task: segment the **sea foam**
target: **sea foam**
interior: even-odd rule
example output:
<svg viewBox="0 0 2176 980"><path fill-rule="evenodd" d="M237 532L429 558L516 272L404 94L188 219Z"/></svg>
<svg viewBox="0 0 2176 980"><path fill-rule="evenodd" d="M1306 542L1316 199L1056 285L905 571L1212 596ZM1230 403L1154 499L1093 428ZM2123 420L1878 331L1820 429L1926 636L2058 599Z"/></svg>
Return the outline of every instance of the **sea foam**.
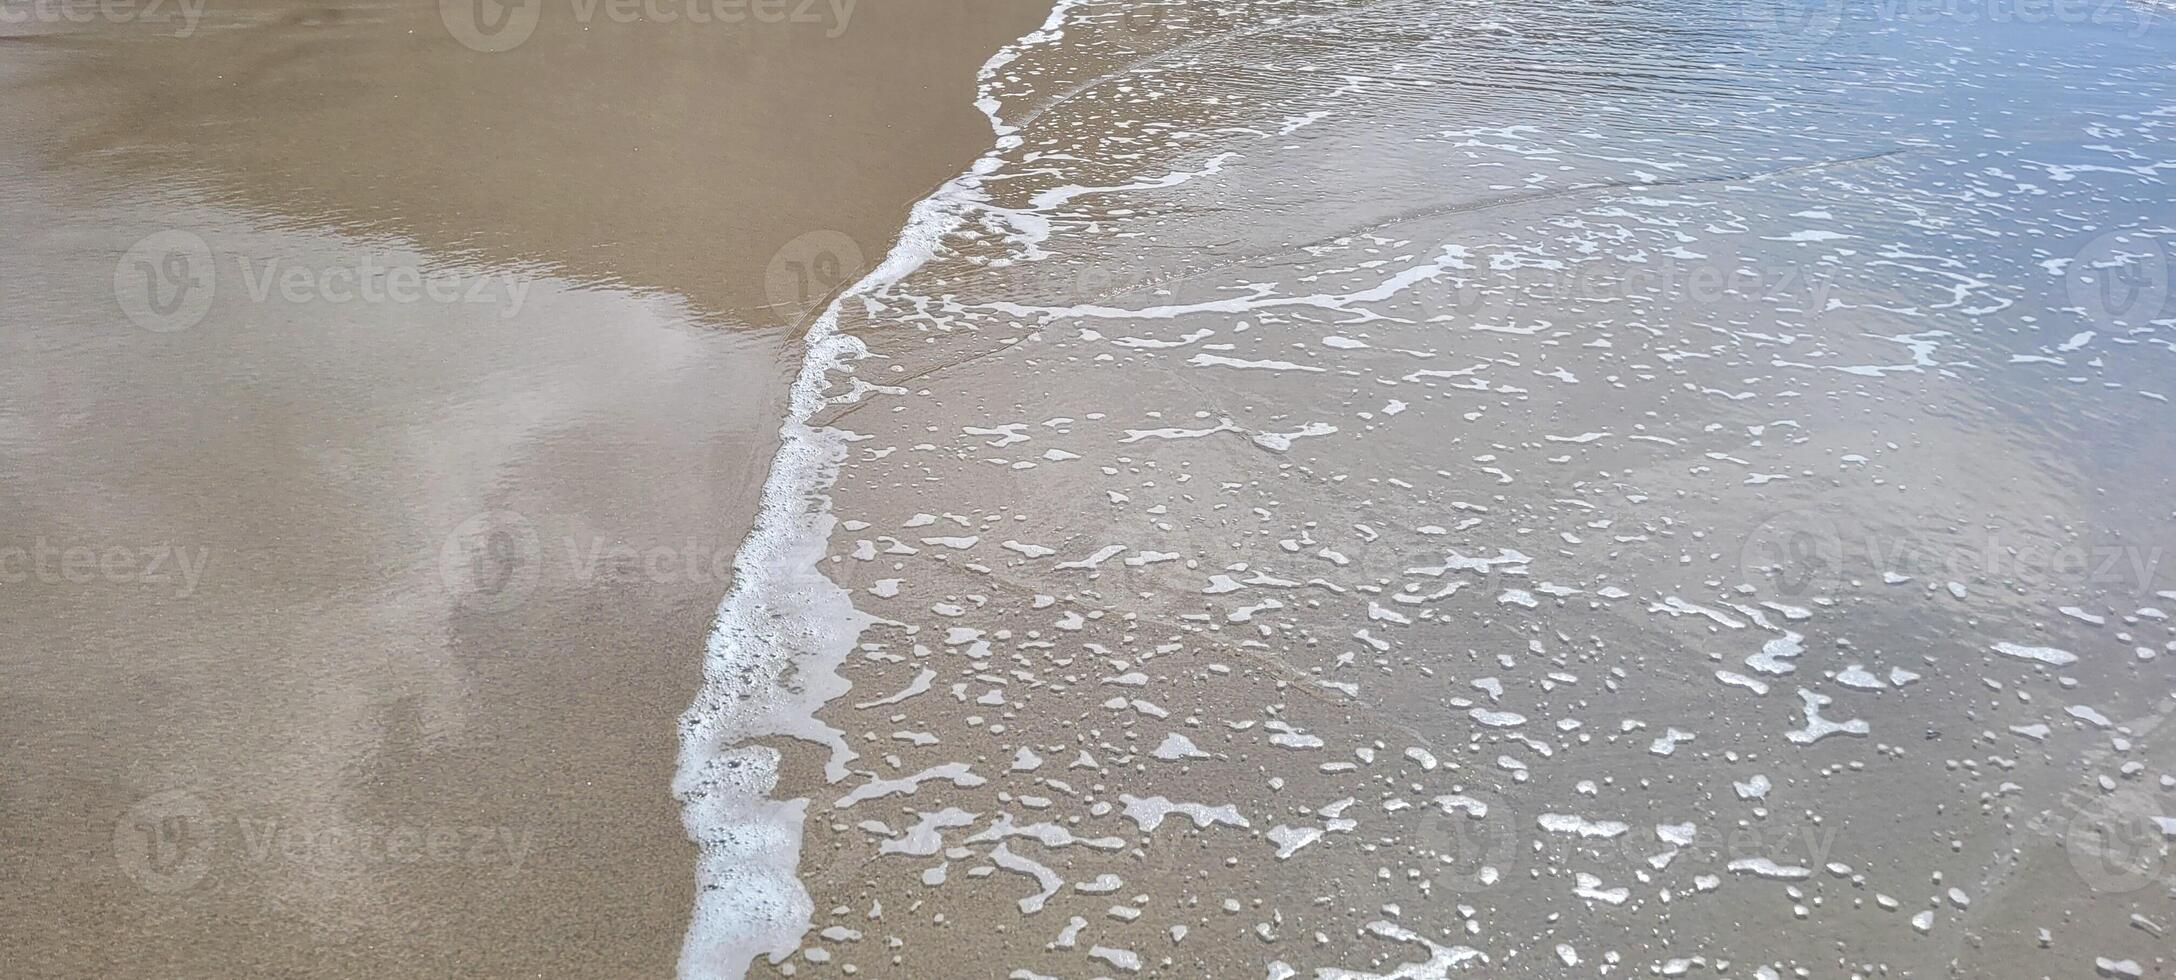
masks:
<svg viewBox="0 0 2176 980"><path fill-rule="evenodd" d="M778 775L779 751L754 740L784 735L828 746L827 779L841 779L855 755L839 732L814 717L817 710L848 688L836 671L869 619L854 609L850 594L817 570L835 523L825 494L846 454L846 433L809 423L826 404L830 374L867 353L863 343L839 330L840 311L851 301L879 293L921 268L935 254L941 237L984 201L979 182L1018 141L1015 129L998 116L997 73L1028 48L1058 41L1074 0L1059 0L1040 27L994 54L979 70L977 107L989 117L997 144L970 168L915 205L897 240L876 268L835 297L808 328L804 355L754 525L735 556L733 586L723 599L706 649L703 687L679 721L681 749L673 787L687 835L698 846L697 896L677 968L683 978L741 977L759 954L778 962L793 952L811 925L812 901L796 875L807 799L770 800Z"/></svg>

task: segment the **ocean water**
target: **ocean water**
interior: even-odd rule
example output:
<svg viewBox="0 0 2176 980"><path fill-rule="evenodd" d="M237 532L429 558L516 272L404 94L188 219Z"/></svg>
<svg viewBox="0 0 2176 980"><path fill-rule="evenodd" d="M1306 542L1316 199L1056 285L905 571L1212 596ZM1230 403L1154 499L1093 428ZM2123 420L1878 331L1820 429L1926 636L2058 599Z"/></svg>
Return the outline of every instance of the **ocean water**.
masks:
<svg viewBox="0 0 2176 980"><path fill-rule="evenodd" d="M2176 300L2176 10L2142 4L1748 2L1067 4L983 69L994 149L919 206L896 247L815 321L782 452L709 648L708 683L685 717L677 796L703 855L682 973L921 976L2137 976L2164 969L2176 882L2175 575L2162 561L2176 541Z"/></svg>

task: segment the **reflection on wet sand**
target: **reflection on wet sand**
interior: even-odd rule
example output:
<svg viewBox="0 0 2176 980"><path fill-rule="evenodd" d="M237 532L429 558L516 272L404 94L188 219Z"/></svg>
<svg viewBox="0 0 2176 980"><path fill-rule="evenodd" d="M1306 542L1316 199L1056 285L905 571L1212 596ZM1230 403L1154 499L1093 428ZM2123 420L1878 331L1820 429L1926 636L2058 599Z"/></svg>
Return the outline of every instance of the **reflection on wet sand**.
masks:
<svg viewBox="0 0 2176 980"><path fill-rule="evenodd" d="M846 31L544 21L521 48L489 55L456 44L434 4L219 5L184 39L143 24L13 24L0 56L0 259L12 273L0 312L0 624L0 726L11 760L0 772L0 831L10 854L0 938L14 976L658 975L671 971L687 917L693 857L669 796L675 719L697 681L698 650L768 463L794 358L793 313L889 240L911 202L978 152L988 133L971 104L974 67L1039 13L992 2L858 9Z"/></svg>
<svg viewBox="0 0 2176 980"><path fill-rule="evenodd" d="M670 292L724 318L767 318L766 274L774 253L800 234L836 227L868 254L880 251L911 205L989 136L973 106L973 67L1038 14L1025 4L986 1L854 6L843 30L834 23L615 23L600 10L584 24L571 3L545 3L535 31L511 51L480 53L449 35L437 4L411 3L300 8L271 2L215 6L188 40L136 36L81 43L23 94L98 109L55 121L66 137L47 140L43 166L140 190L186 186L211 201L263 216L361 235L396 235L436 257L528 266L564 279Z"/></svg>

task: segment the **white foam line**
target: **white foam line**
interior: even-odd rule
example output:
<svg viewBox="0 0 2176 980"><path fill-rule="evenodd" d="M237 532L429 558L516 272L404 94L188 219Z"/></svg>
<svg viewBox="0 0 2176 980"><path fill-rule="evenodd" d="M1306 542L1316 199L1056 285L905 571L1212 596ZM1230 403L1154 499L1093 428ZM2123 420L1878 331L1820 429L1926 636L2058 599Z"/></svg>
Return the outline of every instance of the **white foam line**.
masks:
<svg viewBox="0 0 2176 980"><path fill-rule="evenodd" d="M845 433L807 424L824 405L828 374L867 352L862 342L838 331L839 313L847 301L881 291L922 267L935 253L942 235L983 198L979 178L1000 166L1002 154L1020 145L1016 130L997 116L996 74L1028 48L1057 41L1075 0L1057 0L1042 26L996 52L978 71L978 108L990 118L996 144L970 168L915 205L895 244L876 268L832 300L808 331L804 356L753 527L734 558L734 579L707 642L703 687L680 718L680 756L673 784L685 831L698 848L697 895L677 968L682 979L743 977L758 954L778 962L794 952L811 924L812 900L796 875L807 799L773 800L780 752L753 739L788 735L830 747L827 780L838 781L855 755L841 733L816 719L815 711L848 688L836 670L870 619L853 608L850 595L818 570L835 522L824 494L845 455Z"/></svg>
<svg viewBox="0 0 2176 980"><path fill-rule="evenodd" d="M1245 314L1264 309L1294 306L1312 307L1334 312L1365 313L1351 308L1359 304L1376 303L1397 296L1420 282L1431 281L1450 271L1472 268L1465 260L1471 253L1462 246L1447 243L1436 258L1395 273L1373 287L1347 294L1314 294L1303 296L1275 296L1275 284L1249 284L1250 295L1176 305L1164 305L1135 309L1086 304L1067 306L1033 306L1004 301L986 303L976 307L1045 322L1062 318L1139 319L1166 319L1208 313Z"/></svg>
<svg viewBox="0 0 2176 980"><path fill-rule="evenodd" d="M1021 246L1024 260L1033 261L1049 257L1040 247L1052 234L1051 214L1058 208L1081 196L1173 187L1197 178L1219 174L1227 161L1238 156L1237 152L1226 152L1211 158L1198 171L1173 171L1156 178L1143 178L1124 184L1104 186L1066 185L1042 191L1033 196L1030 207L1017 209L989 206L986 210L1003 216L1016 232L1015 242Z"/></svg>

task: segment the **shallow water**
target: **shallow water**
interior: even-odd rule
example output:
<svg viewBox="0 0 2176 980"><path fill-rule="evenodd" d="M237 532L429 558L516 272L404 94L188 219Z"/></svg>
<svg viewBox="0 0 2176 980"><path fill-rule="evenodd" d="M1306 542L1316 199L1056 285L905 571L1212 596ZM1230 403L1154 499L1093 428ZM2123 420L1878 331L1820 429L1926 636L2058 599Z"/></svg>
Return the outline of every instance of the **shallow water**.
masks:
<svg viewBox="0 0 2176 980"><path fill-rule="evenodd" d="M923 208L899 249L820 323L768 514L712 647L713 686L689 713L680 787L698 835L718 798L807 800L745 823L801 838L799 866L779 862L765 946L780 972L1050 976L1806 975L2135 976L2165 969L2176 823L2170 491L2176 311L2168 296L2176 206L2176 12L2146 6L1889 8L1696 3L1382 3L1070 4L985 80L999 148ZM698 919L685 971L747 910L713 906L715 935ZM724 757L761 776L719 780Z"/></svg>

